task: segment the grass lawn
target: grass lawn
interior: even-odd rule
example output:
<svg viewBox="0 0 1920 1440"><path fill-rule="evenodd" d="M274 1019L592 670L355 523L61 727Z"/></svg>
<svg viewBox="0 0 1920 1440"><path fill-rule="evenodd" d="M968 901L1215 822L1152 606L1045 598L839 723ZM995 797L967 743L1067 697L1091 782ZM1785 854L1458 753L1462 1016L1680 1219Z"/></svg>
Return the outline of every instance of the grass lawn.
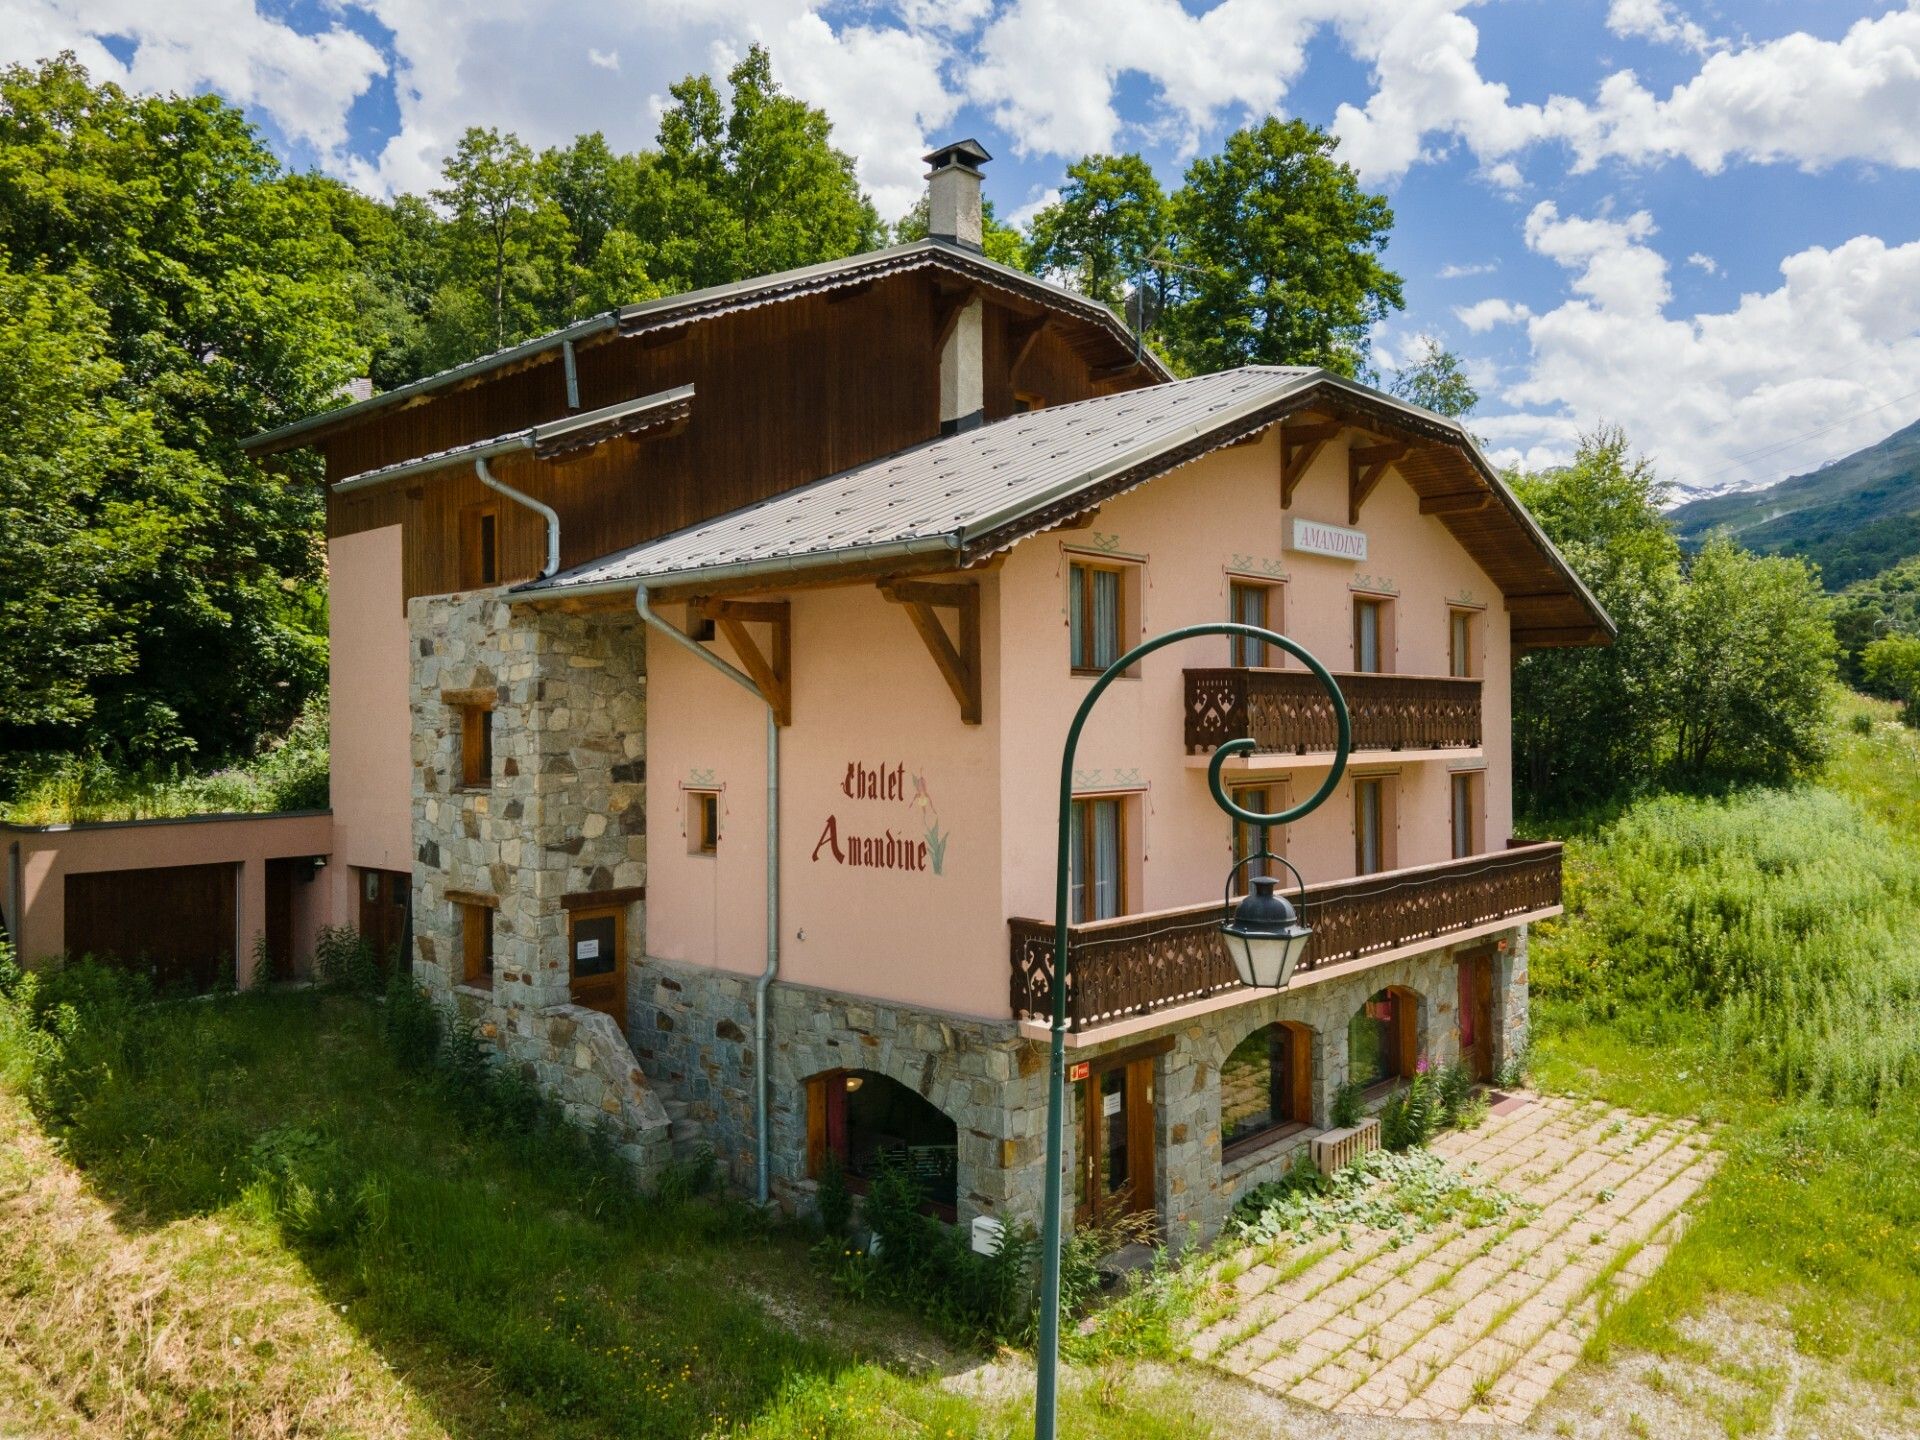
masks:
<svg viewBox="0 0 1920 1440"><path fill-rule="evenodd" d="M1569 846L1569 915L1536 934L1532 955L1538 1079L1544 1087L1718 1123L1727 1161L1704 1192L1695 1223L1650 1283L1605 1317L1588 1354L1603 1359L1617 1346L1684 1355L1691 1345L1675 1322L1712 1302L1750 1298L1784 1315L1794 1348L1890 1390L1897 1405L1920 1406L1920 908L1920 743L1877 702L1851 701L1844 708L1834 759L1821 782L1796 792L1740 794L1724 802L1656 802Z"/></svg>
<svg viewBox="0 0 1920 1440"><path fill-rule="evenodd" d="M131 1025L99 1065L39 1103L61 1119L48 1134L27 1103L26 1037L0 1026L0 1435L181 1437L225 1435L892 1437L1025 1435L1031 1426L1023 1385L992 1401L949 1392L941 1376L987 1358L943 1343L905 1315L843 1299L819 1280L802 1235L768 1226L734 1203L635 1201L577 1146L464 1125L437 1086L396 1069L381 1038L378 1007L348 996L288 992L164 1006ZM1164 1382L1143 1392L1089 1384L1069 1394L1065 1430L1077 1436L1184 1437L1215 1433L1191 1396ZM259 1178L290 1154L314 1193L291 1199Z"/></svg>

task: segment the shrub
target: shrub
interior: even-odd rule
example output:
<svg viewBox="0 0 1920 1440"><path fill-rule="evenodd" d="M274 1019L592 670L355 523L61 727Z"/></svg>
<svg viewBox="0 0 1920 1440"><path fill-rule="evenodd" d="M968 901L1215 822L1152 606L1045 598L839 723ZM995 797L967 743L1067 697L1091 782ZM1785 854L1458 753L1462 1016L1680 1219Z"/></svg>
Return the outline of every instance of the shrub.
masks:
<svg viewBox="0 0 1920 1440"><path fill-rule="evenodd" d="M1329 1117L1332 1128L1348 1128L1358 1124L1366 1116L1365 1101L1365 1086L1358 1082L1349 1080L1337 1087L1330 1105Z"/></svg>
<svg viewBox="0 0 1920 1440"><path fill-rule="evenodd" d="M426 992L401 967L395 967L389 980L383 1017L383 1032L389 1051L400 1069L413 1073L424 1073L432 1068L439 1055L441 1025L439 1012Z"/></svg>
<svg viewBox="0 0 1920 1440"><path fill-rule="evenodd" d="M837 1239L847 1234L852 1219L852 1200L838 1156L829 1151L818 1179L816 1194L816 1211L823 1232L828 1239Z"/></svg>
<svg viewBox="0 0 1920 1440"><path fill-rule="evenodd" d="M669 1203L682 1203L708 1193L713 1189L717 1178L717 1156L710 1145L701 1145L691 1156L671 1162L663 1168L657 1179L655 1189L656 1198Z"/></svg>
<svg viewBox="0 0 1920 1440"><path fill-rule="evenodd" d="M1381 1143L1388 1151L1404 1151L1426 1143L1438 1126L1441 1112L1436 1084L1424 1061L1416 1073L1390 1097L1380 1111Z"/></svg>
<svg viewBox="0 0 1920 1440"><path fill-rule="evenodd" d="M323 926L316 935L314 954L314 976L322 986L366 994L375 993L379 987L380 967L372 946L352 925Z"/></svg>

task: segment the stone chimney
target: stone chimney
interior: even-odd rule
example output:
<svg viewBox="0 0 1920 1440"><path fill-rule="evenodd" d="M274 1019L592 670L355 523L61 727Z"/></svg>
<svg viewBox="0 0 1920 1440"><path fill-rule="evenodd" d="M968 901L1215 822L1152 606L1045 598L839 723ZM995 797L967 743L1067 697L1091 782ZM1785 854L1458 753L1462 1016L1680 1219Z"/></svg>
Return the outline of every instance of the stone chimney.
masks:
<svg viewBox="0 0 1920 1440"><path fill-rule="evenodd" d="M938 148L923 158L929 166L929 197L928 236L978 252L983 249L983 235L980 166L992 158L977 142L969 139Z"/></svg>
<svg viewBox="0 0 1920 1440"><path fill-rule="evenodd" d="M940 432L946 436L978 426L984 419L984 301L976 290L959 290L942 295L944 336L940 360ZM924 158L929 165L928 237L979 253L983 251L983 232L980 165L992 158L976 141L966 140L939 148Z"/></svg>

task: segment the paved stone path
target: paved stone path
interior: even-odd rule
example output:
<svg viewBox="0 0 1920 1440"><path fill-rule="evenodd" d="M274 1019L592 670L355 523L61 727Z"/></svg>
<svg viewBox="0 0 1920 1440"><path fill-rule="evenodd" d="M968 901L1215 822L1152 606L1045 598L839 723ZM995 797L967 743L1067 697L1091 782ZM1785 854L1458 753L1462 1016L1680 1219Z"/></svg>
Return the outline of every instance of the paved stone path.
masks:
<svg viewBox="0 0 1920 1440"><path fill-rule="evenodd" d="M1718 1164L1703 1131L1690 1121L1647 1117L1569 1099L1528 1097L1504 1103L1478 1129L1442 1135L1433 1146L1455 1166L1538 1207L1474 1229L1455 1221L1393 1248L1389 1232L1355 1228L1345 1248L1330 1240L1242 1257L1250 1266L1233 1280L1244 1302L1190 1338L1191 1353L1273 1391L1338 1412L1444 1420L1520 1423L1574 1363L1601 1307L1635 1288L1654 1272L1680 1231L1683 1207Z"/></svg>

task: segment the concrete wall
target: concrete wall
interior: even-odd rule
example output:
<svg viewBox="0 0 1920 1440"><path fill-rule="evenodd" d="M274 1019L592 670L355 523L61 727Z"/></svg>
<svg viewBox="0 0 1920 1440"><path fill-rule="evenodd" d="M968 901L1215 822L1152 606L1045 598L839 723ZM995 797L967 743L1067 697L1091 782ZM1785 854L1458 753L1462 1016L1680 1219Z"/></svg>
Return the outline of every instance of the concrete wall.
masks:
<svg viewBox="0 0 1920 1440"><path fill-rule="evenodd" d="M244 986L252 981L254 939L266 925L266 860L330 855L333 822L325 811L293 814L214 816L46 827L0 826L0 844L6 848L8 876L0 893L18 952L25 963L37 963L65 953L65 878L71 874L228 863L239 868L237 891L237 981ZM314 933L327 921L326 878L331 865L311 883L295 882L293 889L293 945L296 965L311 957ZM14 916L11 891L16 845L21 915Z"/></svg>
<svg viewBox="0 0 1920 1440"><path fill-rule="evenodd" d="M402 528L398 525L329 540L329 590L331 723L331 802L334 813L335 860L329 884L332 923L356 923L358 915L357 867L402 872L411 869L409 669L409 631L403 596Z"/></svg>

